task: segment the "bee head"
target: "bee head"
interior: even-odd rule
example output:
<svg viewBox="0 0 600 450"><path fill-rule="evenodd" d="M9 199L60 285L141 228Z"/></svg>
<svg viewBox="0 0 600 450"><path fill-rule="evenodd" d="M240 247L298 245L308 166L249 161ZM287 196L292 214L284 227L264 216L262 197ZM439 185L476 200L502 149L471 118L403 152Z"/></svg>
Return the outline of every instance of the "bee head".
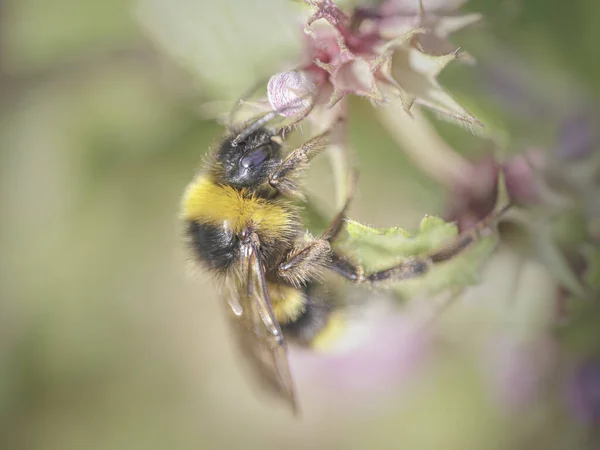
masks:
<svg viewBox="0 0 600 450"><path fill-rule="evenodd" d="M227 138L221 145L217 153L216 158L219 163L220 176L226 183L236 187L248 187L260 185L265 182L272 171L282 161L280 145L272 140L273 134L262 128L255 131L234 146L232 142L236 135Z"/></svg>

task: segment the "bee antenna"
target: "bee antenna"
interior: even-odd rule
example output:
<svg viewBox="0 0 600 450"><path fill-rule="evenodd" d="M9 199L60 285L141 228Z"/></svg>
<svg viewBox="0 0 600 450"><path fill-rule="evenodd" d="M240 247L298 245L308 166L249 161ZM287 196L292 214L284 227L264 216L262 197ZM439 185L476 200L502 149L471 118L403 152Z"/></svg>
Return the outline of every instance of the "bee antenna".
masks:
<svg viewBox="0 0 600 450"><path fill-rule="evenodd" d="M261 118L257 120L244 129L242 132L237 135L231 143L231 147L235 147L241 142L253 133L262 127L267 123L277 116L280 113L277 111L270 111Z"/></svg>
<svg viewBox="0 0 600 450"><path fill-rule="evenodd" d="M235 137L231 144L234 148L236 146L254 132L259 129L279 115L293 109L297 108L300 103L307 98L311 98L310 94L293 99L282 107L268 112L266 114L249 125ZM312 109L314 105L314 101L311 101L310 106L295 119L292 123L284 128L286 129L302 120Z"/></svg>
<svg viewBox="0 0 600 450"><path fill-rule="evenodd" d="M261 86L265 84L265 79L260 80L248 89L242 95L237 101L235 105L232 109L229 114L228 121L228 127L231 128L235 122L235 118L241 107Z"/></svg>

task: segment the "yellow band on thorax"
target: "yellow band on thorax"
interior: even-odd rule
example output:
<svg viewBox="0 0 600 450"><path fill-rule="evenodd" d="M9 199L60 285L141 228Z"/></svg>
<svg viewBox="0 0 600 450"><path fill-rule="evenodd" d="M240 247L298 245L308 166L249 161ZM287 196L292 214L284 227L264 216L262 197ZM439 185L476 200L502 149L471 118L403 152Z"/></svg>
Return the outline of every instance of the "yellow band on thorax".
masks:
<svg viewBox="0 0 600 450"><path fill-rule="evenodd" d="M185 220L195 220L212 223L218 225L227 223L233 232L240 232L243 228L252 223L259 229L266 233L275 234L286 230L292 226L293 216L289 209L277 202L246 194L245 190L238 190L230 186L217 184L205 176L198 176L188 187L184 195L182 205L182 215Z"/></svg>

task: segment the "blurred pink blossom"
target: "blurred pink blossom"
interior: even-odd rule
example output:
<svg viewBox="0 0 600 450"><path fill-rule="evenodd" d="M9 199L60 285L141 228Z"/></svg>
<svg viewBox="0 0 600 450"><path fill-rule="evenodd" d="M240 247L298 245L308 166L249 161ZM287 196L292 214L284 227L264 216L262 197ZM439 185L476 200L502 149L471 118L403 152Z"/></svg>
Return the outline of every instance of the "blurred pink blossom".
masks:
<svg viewBox="0 0 600 450"><path fill-rule="evenodd" d="M431 346L431 337L428 330L412 316L405 314L396 314L375 319L362 331L367 333L360 342L335 352L319 353L295 348L291 355L291 361L300 389L311 389L320 402L326 402L330 399L336 403L351 400L362 405L367 398L374 402L379 401L395 389L401 388L411 381L422 366L430 352ZM349 340L357 339L355 335L348 335Z"/></svg>

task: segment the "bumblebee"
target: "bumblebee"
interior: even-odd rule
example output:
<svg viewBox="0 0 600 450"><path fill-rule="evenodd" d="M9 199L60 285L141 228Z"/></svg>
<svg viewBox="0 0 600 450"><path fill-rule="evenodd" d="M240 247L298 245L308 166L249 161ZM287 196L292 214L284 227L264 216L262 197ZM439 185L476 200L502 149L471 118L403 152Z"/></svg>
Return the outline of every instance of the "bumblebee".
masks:
<svg viewBox="0 0 600 450"><path fill-rule="evenodd" d="M355 284L375 286L425 275L433 264L451 259L476 240L489 226L490 218L464 233L446 247L422 256L407 259L393 267L368 274L349 258L334 248L333 244L340 233L354 191L350 189L344 204L321 235L313 237L304 230L298 199L303 199L299 178L314 157L326 149L330 131L309 140L299 147L283 154L284 132L268 130L261 120L244 129L229 133L207 159L202 169L188 186L183 197L181 211L186 242L194 262L213 274L222 290L223 298L236 337L246 357L264 385L284 399L294 412L298 413L298 403L287 357L287 341L306 346L320 347L329 335L344 326L330 290L322 289L323 273L330 272ZM349 178L356 180L353 171Z"/></svg>

